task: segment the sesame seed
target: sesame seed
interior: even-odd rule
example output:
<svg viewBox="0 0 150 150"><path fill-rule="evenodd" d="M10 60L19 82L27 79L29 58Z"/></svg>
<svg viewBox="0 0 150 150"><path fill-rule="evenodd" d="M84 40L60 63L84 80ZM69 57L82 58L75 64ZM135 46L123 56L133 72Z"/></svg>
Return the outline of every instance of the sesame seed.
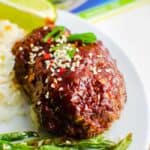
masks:
<svg viewBox="0 0 150 150"><path fill-rule="evenodd" d="M85 105L85 111L88 111L88 107L89 106Z"/></svg>
<svg viewBox="0 0 150 150"><path fill-rule="evenodd" d="M49 81L47 77L45 80L45 83L49 83L47 82Z"/></svg>
<svg viewBox="0 0 150 150"><path fill-rule="evenodd" d="M108 73L110 73L114 71L110 68L106 68L105 71Z"/></svg>
<svg viewBox="0 0 150 150"><path fill-rule="evenodd" d="M30 47L33 48L34 46L33 42L32 44L31 42Z"/></svg>
<svg viewBox="0 0 150 150"><path fill-rule="evenodd" d="M47 91L45 95L45 98L48 99L49 97L49 91Z"/></svg>
<svg viewBox="0 0 150 150"><path fill-rule="evenodd" d="M80 60L81 58L81 56L79 55L75 55L74 58L76 60Z"/></svg>
<svg viewBox="0 0 150 150"><path fill-rule="evenodd" d="M39 51L39 47L37 46L36 46L32 48L32 51L35 52Z"/></svg>
<svg viewBox="0 0 150 150"><path fill-rule="evenodd" d="M45 61L46 67L46 69L48 69L50 65L50 61L48 60Z"/></svg>
<svg viewBox="0 0 150 150"><path fill-rule="evenodd" d="M28 78L28 75L27 75L23 78L26 79Z"/></svg>
<svg viewBox="0 0 150 150"><path fill-rule="evenodd" d="M98 71L98 73L102 72L102 69L98 69L97 73Z"/></svg>
<svg viewBox="0 0 150 150"><path fill-rule="evenodd" d="M19 49L19 51L22 51L23 49L24 48L20 46Z"/></svg>
<svg viewBox="0 0 150 150"><path fill-rule="evenodd" d="M101 96L99 93L97 96L98 100L100 100Z"/></svg>
<svg viewBox="0 0 150 150"><path fill-rule="evenodd" d="M47 30L48 28L48 26L44 26L43 29L43 30Z"/></svg>
<svg viewBox="0 0 150 150"><path fill-rule="evenodd" d="M72 66L70 70L73 71L75 71L75 68Z"/></svg>
<svg viewBox="0 0 150 150"><path fill-rule="evenodd" d="M55 72L56 71L52 68L50 68L51 72Z"/></svg>
<svg viewBox="0 0 150 150"><path fill-rule="evenodd" d="M29 53L30 62L29 60L28 64L34 64L36 62L34 60L37 55L33 53Z"/></svg>
<svg viewBox="0 0 150 150"><path fill-rule="evenodd" d="M58 82L56 78L54 78L53 82L54 80L54 84L55 82L57 85Z"/></svg>
<svg viewBox="0 0 150 150"><path fill-rule="evenodd" d="M52 77L55 76L55 73L52 73L51 75Z"/></svg>
<svg viewBox="0 0 150 150"><path fill-rule="evenodd" d="M41 51L39 54L38 52L38 56L42 56L42 55Z"/></svg>
<svg viewBox="0 0 150 150"><path fill-rule="evenodd" d="M41 105L41 103L43 102L39 101L38 100L37 105Z"/></svg>
<svg viewBox="0 0 150 150"><path fill-rule="evenodd" d="M103 55L101 54L96 56L99 58L103 58Z"/></svg>
<svg viewBox="0 0 150 150"><path fill-rule="evenodd" d="M88 54L91 59L93 55L92 53L91 53Z"/></svg>
<svg viewBox="0 0 150 150"><path fill-rule="evenodd" d="M59 81L62 81L62 78L60 77L56 79Z"/></svg>
<svg viewBox="0 0 150 150"><path fill-rule="evenodd" d="M56 113L59 109L59 107L56 107L55 110Z"/></svg>
<svg viewBox="0 0 150 150"><path fill-rule="evenodd" d="M57 90L62 91L65 89L62 87L61 87Z"/></svg>
<svg viewBox="0 0 150 150"><path fill-rule="evenodd" d="M55 84L53 82L51 85L51 88L55 88Z"/></svg>
<svg viewBox="0 0 150 150"><path fill-rule="evenodd" d="M96 66L93 66L91 69L91 70L95 76L97 74L97 70Z"/></svg>
<svg viewBox="0 0 150 150"><path fill-rule="evenodd" d="M60 71L58 68L57 70L58 74Z"/></svg>
<svg viewBox="0 0 150 150"><path fill-rule="evenodd" d="M79 52L79 50L80 49L76 48L76 52Z"/></svg>

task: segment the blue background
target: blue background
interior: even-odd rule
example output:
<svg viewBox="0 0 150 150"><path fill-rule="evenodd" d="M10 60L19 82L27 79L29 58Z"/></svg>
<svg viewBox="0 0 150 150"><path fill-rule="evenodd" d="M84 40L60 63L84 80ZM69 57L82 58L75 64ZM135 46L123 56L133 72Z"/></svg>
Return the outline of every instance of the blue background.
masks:
<svg viewBox="0 0 150 150"><path fill-rule="evenodd" d="M117 1L118 0L87 0L86 2L79 6L79 7L72 10L71 11L71 12L76 13L78 13L87 9L90 8L105 4L106 3Z"/></svg>

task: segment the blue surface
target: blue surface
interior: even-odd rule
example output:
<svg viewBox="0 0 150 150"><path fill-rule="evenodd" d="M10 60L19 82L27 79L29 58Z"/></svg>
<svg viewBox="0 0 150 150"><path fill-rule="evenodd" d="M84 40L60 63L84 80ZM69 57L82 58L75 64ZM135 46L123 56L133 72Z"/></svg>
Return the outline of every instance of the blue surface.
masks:
<svg viewBox="0 0 150 150"><path fill-rule="evenodd" d="M102 5L106 3L113 2L114 1L118 1L116 0L87 0L86 2L79 6L79 7L72 10L71 11L71 12L76 13L78 13L87 9L90 8Z"/></svg>

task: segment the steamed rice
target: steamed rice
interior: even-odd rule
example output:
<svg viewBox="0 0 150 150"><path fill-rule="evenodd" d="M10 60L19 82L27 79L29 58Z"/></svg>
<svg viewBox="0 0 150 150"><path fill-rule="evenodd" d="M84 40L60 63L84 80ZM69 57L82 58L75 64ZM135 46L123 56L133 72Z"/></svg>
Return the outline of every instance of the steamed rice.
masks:
<svg viewBox="0 0 150 150"><path fill-rule="evenodd" d="M11 49L14 43L18 40L24 37L25 34L23 30L19 28L17 27L19 26L9 23L11 22L5 21L0 21L0 122L7 121L14 118L15 116L22 115L28 113L26 107L27 103L27 98L21 90L19 85L14 82L14 74L13 70L14 62L14 57L12 53L11 54Z"/></svg>

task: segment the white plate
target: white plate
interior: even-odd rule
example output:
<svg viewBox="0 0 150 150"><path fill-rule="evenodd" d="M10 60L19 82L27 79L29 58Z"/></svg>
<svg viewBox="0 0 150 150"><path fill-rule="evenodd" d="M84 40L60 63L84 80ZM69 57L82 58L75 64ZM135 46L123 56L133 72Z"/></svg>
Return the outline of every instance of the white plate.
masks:
<svg viewBox="0 0 150 150"><path fill-rule="evenodd" d="M97 36L98 38L104 42L104 44L109 50L114 58L117 59L118 66L124 75L126 81L127 93L128 97L127 102L125 108L122 113L121 118L113 124L112 128L108 131L108 136L114 138L112 139L117 139L124 136L129 132L133 132L133 142L129 149L132 150L147 150L148 144L148 133L149 129L148 112L148 106L147 104L148 100L147 100L143 89L144 89L140 79L135 70L133 66L128 59L124 54L120 48L114 43L97 30L86 23L80 19L68 13L61 11L60 10L57 23L65 26L69 28L73 32L94 32ZM21 119L15 118L12 122L5 124L0 124L0 132L21 130L34 129L33 128L30 121L28 120L24 120L22 117Z"/></svg>

